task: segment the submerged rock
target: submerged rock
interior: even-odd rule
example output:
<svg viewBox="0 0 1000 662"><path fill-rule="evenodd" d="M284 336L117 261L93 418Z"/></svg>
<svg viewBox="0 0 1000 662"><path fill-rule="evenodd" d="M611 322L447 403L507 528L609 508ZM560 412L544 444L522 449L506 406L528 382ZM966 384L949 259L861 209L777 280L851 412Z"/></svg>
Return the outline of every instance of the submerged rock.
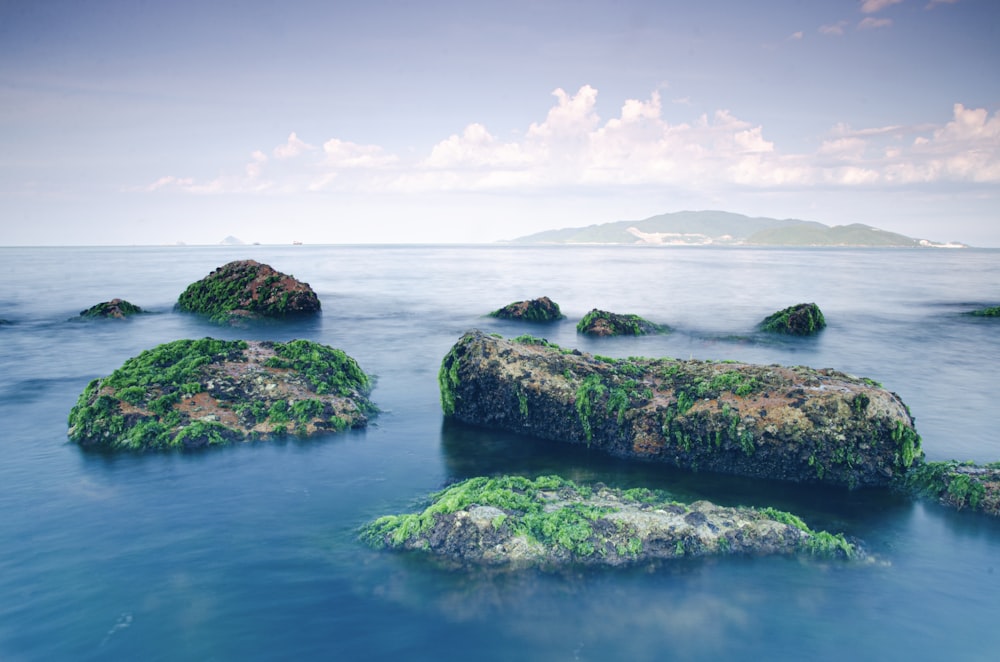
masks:
<svg viewBox="0 0 1000 662"><path fill-rule="evenodd" d="M367 398L372 382L353 359L339 350L305 340L270 342L227 341L208 338L197 340L179 340L159 346L131 358L109 376L91 381L69 414L69 438L82 446L115 450L130 449L193 447L253 439L265 439L290 433L307 436L317 433L364 427L375 408Z"/></svg>
<svg viewBox="0 0 1000 662"><path fill-rule="evenodd" d="M896 485L902 489L932 498L944 505L958 510L967 509L996 517L1000 515L1000 462L983 465L977 465L970 462L945 461L918 463Z"/></svg>
<svg viewBox="0 0 1000 662"><path fill-rule="evenodd" d="M967 314L979 317L1000 317L1000 306L993 306L972 311Z"/></svg>
<svg viewBox="0 0 1000 662"><path fill-rule="evenodd" d="M143 311L140 307L120 298L115 298L107 302L103 302L95 305L90 308L80 312L80 317L93 318L108 318L123 319L129 316L142 313Z"/></svg>
<svg viewBox="0 0 1000 662"><path fill-rule="evenodd" d="M565 349L526 335L512 341L471 330L456 343L443 360L439 374L443 413L460 421L575 444L586 444L620 457L662 462L677 467L799 482L829 483L853 487L887 485L893 476L903 472L922 454L911 416L900 398L869 380L831 370L690 360L636 358L613 360Z"/></svg>
<svg viewBox="0 0 1000 662"><path fill-rule="evenodd" d="M565 317L561 312L558 304L544 296L536 299L515 302L490 313L490 316L502 319L538 322L548 322L561 320Z"/></svg>
<svg viewBox="0 0 1000 662"><path fill-rule="evenodd" d="M618 314L600 310L595 308L585 315L577 325L577 331L582 334L599 336L642 335L665 333L670 331L670 327L651 322L633 314Z"/></svg>
<svg viewBox="0 0 1000 662"><path fill-rule="evenodd" d="M461 565L472 564L515 567L537 566L551 568L573 564L618 566L658 560L719 555L805 554L848 559L862 558L863 552L840 534L813 531L797 516L772 509L729 508L702 501L684 505L647 489L617 490L603 486L585 487L552 475L532 480L514 475L496 478L473 477L432 496L430 505L420 513L384 516L363 527L360 537L373 547L427 552Z"/></svg>
<svg viewBox="0 0 1000 662"><path fill-rule="evenodd" d="M765 318L759 325L762 331L795 335L812 335L825 328L826 324L823 314L815 303L802 303L779 311Z"/></svg>
<svg viewBox="0 0 1000 662"><path fill-rule="evenodd" d="M308 284L275 270L268 265L251 260L231 262L212 271L208 276L188 286L178 299L177 306L180 310L208 315L213 321L237 325L249 319L298 317L316 314L322 309L318 297Z"/></svg>

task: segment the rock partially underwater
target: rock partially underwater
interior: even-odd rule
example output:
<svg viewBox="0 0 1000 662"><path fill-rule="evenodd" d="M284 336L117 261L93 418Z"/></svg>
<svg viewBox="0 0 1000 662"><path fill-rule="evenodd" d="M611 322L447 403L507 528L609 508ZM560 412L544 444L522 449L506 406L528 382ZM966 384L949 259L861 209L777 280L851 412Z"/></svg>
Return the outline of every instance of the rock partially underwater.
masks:
<svg viewBox="0 0 1000 662"><path fill-rule="evenodd" d="M621 314L600 310L595 308L586 314L577 324L578 333L596 336L618 336L627 335L634 336L665 333L671 331L668 326L651 322L633 314Z"/></svg>
<svg viewBox="0 0 1000 662"><path fill-rule="evenodd" d="M551 322L561 320L565 317L561 312L559 305L547 297L544 296L536 299L514 302L490 313L491 317L502 319L535 322Z"/></svg>
<svg viewBox="0 0 1000 662"><path fill-rule="evenodd" d="M908 410L899 397L871 381L832 370L691 360L637 358L613 360L564 349L527 335L512 341L471 330L456 343L443 360L438 377L444 414L463 422L598 448L615 456L660 462L683 468L800 482L858 486L883 486L921 457L920 442Z"/></svg>
<svg viewBox="0 0 1000 662"><path fill-rule="evenodd" d="M818 306L814 303L800 303L774 313L763 320L758 326L762 331L802 336L813 335L826 327L826 321Z"/></svg>
<svg viewBox="0 0 1000 662"><path fill-rule="evenodd" d="M69 414L69 438L82 446L115 450L186 448L293 434L304 436L365 426L376 409L368 398L372 382L353 359L339 350L305 340L270 342L227 341L208 338L197 340L180 340L161 345L131 358L109 376L91 381Z"/></svg>
<svg viewBox="0 0 1000 662"><path fill-rule="evenodd" d="M142 313L143 311L140 307L125 300L119 298L115 298L109 301L100 303L80 312L80 317L91 318L104 318L123 319L130 316Z"/></svg>
<svg viewBox="0 0 1000 662"><path fill-rule="evenodd" d="M974 310L966 314L973 316L980 317L1000 317L1000 306L992 306L994 307L990 307Z"/></svg>
<svg viewBox="0 0 1000 662"><path fill-rule="evenodd" d="M420 513L384 516L362 528L361 538L373 547L426 552L460 565L555 568L572 564L620 566L650 561L720 555L806 554L828 558L859 559L864 552L840 534L812 531L798 516L772 509L726 508L703 501L683 505L647 489L617 490L603 486L585 487L552 475L534 479L512 476L494 478L471 478L432 496L430 505Z"/></svg>
<svg viewBox="0 0 1000 662"><path fill-rule="evenodd" d="M944 461L920 463L913 467L896 485L902 489L934 499L943 505L959 510L966 509L1000 518L1000 462L978 465L970 462Z"/></svg>
<svg viewBox="0 0 1000 662"><path fill-rule="evenodd" d="M178 299L177 306L180 310L206 315L215 322L238 325L248 320L267 319L277 319L315 315L321 310L320 300L310 286L274 269L268 265L251 260L231 262L212 271L208 276L188 286Z"/></svg>

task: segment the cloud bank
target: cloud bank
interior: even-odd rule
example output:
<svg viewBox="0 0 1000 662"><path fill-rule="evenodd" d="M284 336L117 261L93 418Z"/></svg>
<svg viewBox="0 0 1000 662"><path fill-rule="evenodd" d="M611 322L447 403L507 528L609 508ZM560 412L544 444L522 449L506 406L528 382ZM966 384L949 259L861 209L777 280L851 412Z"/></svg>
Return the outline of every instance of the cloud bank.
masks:
<svg viewBox="0 0 1000 662"><path fill-rule="evenodd" d="M1000 183L1000 113L954 104L949 121L937 124L855 128L840 123L809 153L788 152L767 137L765 127L743 119L724 109L677 122L666 119L658 91L645 100L626 99L617 116L603 120L596 111L598 90L586 84L573 95L560 88L554 91L555 103L543 118L521 131L499 136L481 123L473 123L438 141L425 154L405 157L376 144L361 144L337 137L323 140L321 149L291 133L286 141L268 151L254 149L242 167L208 181L166 174L142 189L150 192L181 191L196 194L230 193L375 192L412 193L451 191L525 191L573 188L618 189L650 185L708 191L736 188L747 190L806 190L819 187L898 187L944 183L991 186Z"/></svg>

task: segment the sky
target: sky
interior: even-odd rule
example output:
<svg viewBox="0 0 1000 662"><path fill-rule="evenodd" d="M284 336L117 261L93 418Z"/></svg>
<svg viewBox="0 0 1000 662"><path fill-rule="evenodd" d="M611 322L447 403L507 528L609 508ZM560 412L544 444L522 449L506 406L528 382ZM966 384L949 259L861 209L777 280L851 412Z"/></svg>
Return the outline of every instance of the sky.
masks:
<svg viewBox="0 0 1000 662"><path fill-rule="evenodd" d="M456 243L501 241L549 229L644 218L673 211L708 209L834 224L863 223L918 238L1000 248L1000 3L995 0L825 0L491 1L159 0L0 0L0 245L62 245L217 244L230 235L248 243Z"/></svg>

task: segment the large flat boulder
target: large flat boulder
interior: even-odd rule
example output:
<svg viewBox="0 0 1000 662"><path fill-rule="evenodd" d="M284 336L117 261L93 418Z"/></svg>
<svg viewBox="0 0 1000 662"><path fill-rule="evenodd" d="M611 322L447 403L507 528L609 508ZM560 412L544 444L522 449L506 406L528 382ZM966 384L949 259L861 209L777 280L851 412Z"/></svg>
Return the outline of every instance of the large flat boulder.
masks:
<svg viewBox="0 0 1000 662"><path fill-rule="evenodd" d="M861 559L865 553L842 535L812 530L797 516L770 508L721 507L706 501L684 504L647 489L618 490L602 485L579 485L556 476L543 476L533 480L518 476L470 478L433 495L423 512L384 516L363 527L360 537L375 548L421 552L461 566L482 565L512 568L529 567L556 568L572 565L600 565L617 566L701 556L797 554L846 559Z"/></svg>
<svg viewBox="0 0 1000 662"><path fill-rule="evenodd" d="M798 482L859 486L885 486L923 455L911 415L899 397L870 380L827 369L660 358L605 359L575 350L567 350L527 335L511 340L470 330L453 347L443 360L438 377L444 414L461 421L600 449L617 456L665 463L676 467Z"/></svg>
<svg viewBox="0 0 1000 662"><path fill-rule="evenodd" d="M90 382L69 414L69 438L84 447L111 450L136 450L198 447L293 434L306 436L363 427L376 409L367 397L372 383L353 358L336 349L305 340L283 342L204 339L198 340L179 340L152 348L130 359L110 375Z"/></svg>

